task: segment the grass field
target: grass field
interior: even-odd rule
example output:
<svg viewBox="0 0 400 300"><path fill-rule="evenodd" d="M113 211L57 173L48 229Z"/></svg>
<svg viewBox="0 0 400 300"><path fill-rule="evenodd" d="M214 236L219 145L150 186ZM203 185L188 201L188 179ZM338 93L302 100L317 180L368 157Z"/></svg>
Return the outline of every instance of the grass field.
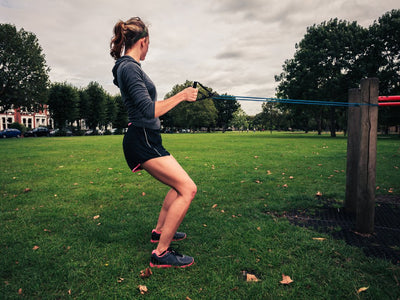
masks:
<svg viewBox="0 0 400 300"><path fill-rule="evenodd" d="M384 260L366 257L361 249L349 246L345 242L307 228L297 227L277 215L288 210L319 207L322 201L328 200L341 206L345 192L346 138L287 133L239 133L187 134L163 135L164 145L181 163L197 184L198 193L180 229L188 234L188 238L179 243L178 251L195 257L195 265L186 269L154 269L150 278L140 278L140 271L148 267L150 254L154 246L150 241L150 234L156 222L163 198L168 188L157 182L145 172L131 174L124 160L121 146L122 136L6 139L0 141L0 298L7 299L400 299L400 267ZM400 194L400 140L396 138L378 138L377 194ZM243 281L243 270L253 274L261 281L249 282ZM282 274L290 276L293 282L288 285L281 284ZM146 285L148 293L141 296L137 285ZM369 289L358 293L363 286ZM317 192L322 193L322 197L316 197Z"/></svg>

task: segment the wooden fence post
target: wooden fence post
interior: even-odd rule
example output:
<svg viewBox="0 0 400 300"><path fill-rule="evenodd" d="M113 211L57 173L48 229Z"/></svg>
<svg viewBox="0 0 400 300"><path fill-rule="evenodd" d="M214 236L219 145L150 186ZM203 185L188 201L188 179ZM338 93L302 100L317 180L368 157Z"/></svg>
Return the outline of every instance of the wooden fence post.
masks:
<svg viewBox="0 0 400 300"><path fill-rule="evenodd" d="M379 80L375 77L361 80L361 94L360 121L360 140L358 166L357 193L356 229L357 232L369 234L374 232L375 203L376 181L376 162L377 140L378 103L379 87Z"/></svg>
<svg viewBox="0 0 400 300"><path fill-rule="evenodd" d="M358 187L358 167L360 147L360 107L356 106L352 106L348 108L348 117L347 130L348 134L347 145L347 156L346 179L346 188L345 201L344 206L347 213L356 214L357 208L357 203L358 195L357 197ZM360 89L356 88L349 90L348 101L350 103L360 103L361 99L361 93Z"/></svg>

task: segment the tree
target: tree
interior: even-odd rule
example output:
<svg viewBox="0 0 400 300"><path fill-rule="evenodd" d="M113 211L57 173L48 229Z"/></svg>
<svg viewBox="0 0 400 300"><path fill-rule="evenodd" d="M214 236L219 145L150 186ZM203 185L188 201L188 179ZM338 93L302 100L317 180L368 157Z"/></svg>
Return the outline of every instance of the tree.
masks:
<svg viewBox="0 0 400 300"><path fill-rule="evenodd" d="M393 10L381 16L370 28L370 45L367 57L368 71L370 76L378 77L380 82L379 85L380 95L400 95L400 46L399 42L400 32L400 10ZM400 125L400 107L381 107L379 110L379 122L387 131L389 126Z"/></svg>
<svg viewBox="0 0 400 300"><path fill-rule="evenodd" d="M117 111L117 105L115 101L115 98L110 95L107 94L106 97L106 107L105 122L104 124L106 128L107 129L109 125L113 125L114 120L116 119Z"/></svg>
<svg viewBox="0 0 400 300"><path fill-rule="evenodd" d="M91 130L96 131L97 127L102 125L105 123L106 107L106 94L103 88L96 82L90 82L86 89L84 91L87 102L87 109L84 114L84 118L86 121L87 125Z"/></svg>
<svg viewBox="0 0 400 300"><path fill-rule="evenodd" d="M181 103L163 116L161 118L164 127L178 128L182 128L199 129L202 127L206 127L210 129L211 127L215 126L217 118L217 111L211 98L206 99L190 103L186 102ZM181 85L175 85L170 93L169 92L164 98L169 98L186 88L192 86L193 82L187 81Z"/></svg>
<svg viewBox="0 0 400 300"><path fill-rule="evenodd" d="M233 114L241 107L239 103L235 100L232 100L213 99L214 104L218 112L217 118L216 123L217 121L217 126L223 128L223 131L225 131L228 125L231 121L233 118Z"/></svg>
<svg viewBox="0 0 400 300"><path fill-rule="evenodd" d="M334 18L333 20L309 27L305 36L296 47L294 58L286 61L281 74L275 78L279 85L276 93L281 97L285 98L309 100L346 101L348 89L357 86L363 75L363 69L359 62L364 57L368 31L360 26L355 22L340 21ZM313 118L319 125L326 112L326 108L305 105L291 108L296 111L295 116L306 115L305 120ZM336 112L345 113L344 108L336 109L332 105L329 109L331 137L336 136Z"/></svg>
<svg viewBox="0 0 400 300"><path fill-rule="evenodd" d="M113 127L116 128L116 133L118 134L122 134L124 129L127 127L128 121L128 115L124 104L120 95L114 97L114 101L116 105L117 111L116 116L113 122Z"/></svg>
<svg viewBox="0 0 400 300"><path fill-rule="evenodd" d="M65 131L66 126L68 122L71 124L74 122L78 115L78 111L79 95L77 89L70 85L66 83L53 83L49 91L48 101L49 107L50 112L55 124L55 127Z"/></svg>
<svg viewBox="0 0 400 300"><path fill-rule="evenodd" d="M29 110L38 110L46 100L47 90L49 83L48 75L49 69L46 65L45 57L35 35L22 29L18 31L15 26L8 24L0 24L0 107L3 111L13 107L23 107Z"/></svg>
<svg viewBox="0 0 400 300"><path fill-rule="evenodd" d="M247 119L247 116L243 109L239 108L240 109L237 109L233 115L233 118L231 122L232 126L240 130L247 130L249 127L249 123Z"/></svg>

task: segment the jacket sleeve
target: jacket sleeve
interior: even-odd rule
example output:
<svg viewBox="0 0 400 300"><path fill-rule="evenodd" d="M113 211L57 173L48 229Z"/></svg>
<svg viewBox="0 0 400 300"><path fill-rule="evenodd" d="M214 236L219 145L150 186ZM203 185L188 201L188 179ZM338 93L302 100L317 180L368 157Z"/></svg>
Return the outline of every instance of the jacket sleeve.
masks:
<svg viewBox="0 0 400 300"><path fill-rule="evenodd" d="M144 117L149 119L154 118L155 114L155 102L153 102L150 96L145 83L143 73L140 67L134 63L127 63L120 67L121 73L118 78L121 78L120 83L124 89L127 97L142 114Z"/></svg>

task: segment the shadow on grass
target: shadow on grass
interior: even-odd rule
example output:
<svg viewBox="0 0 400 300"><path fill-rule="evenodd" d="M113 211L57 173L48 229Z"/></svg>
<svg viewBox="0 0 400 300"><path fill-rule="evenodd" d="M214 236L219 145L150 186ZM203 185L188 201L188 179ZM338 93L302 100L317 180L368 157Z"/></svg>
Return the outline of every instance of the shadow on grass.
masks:
<svg viewBox="0 0 400 300"><path fill-rule="evenodd" d="M318 209L306 210L298 210L285 213L280 216L287 218L291 224L303 227L311 228L317 231L330 234L333 238L343 240L349 245L361 248L367 256L370 256L389 260L396 265L400 265L400 196L376 196L375 223L375 230L374 234L368 235L363 235L355 231L355 216L351 214L346 213L343 208L334 207L334 205L327 203L322 207Z"/></svg>

